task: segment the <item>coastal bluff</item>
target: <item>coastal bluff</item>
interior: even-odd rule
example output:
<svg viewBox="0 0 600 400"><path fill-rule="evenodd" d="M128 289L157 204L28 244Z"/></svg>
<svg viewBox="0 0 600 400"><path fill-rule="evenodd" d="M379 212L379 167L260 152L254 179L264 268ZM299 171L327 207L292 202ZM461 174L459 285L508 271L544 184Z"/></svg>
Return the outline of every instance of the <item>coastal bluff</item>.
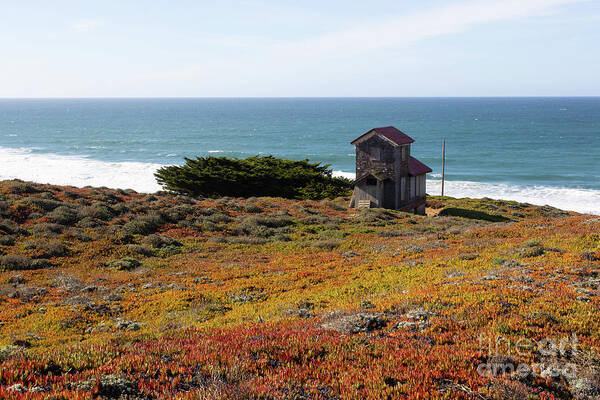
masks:
<svg viewBox="0 0 600 400"><path fill-rule="evenodd" d="M469 398L501 399L529 394L535 398L588 398L600 392L596 361L600 342L600 218L541 206L491 199L426 198L426 216L385 209L349 209L349 197L326 200L297 200L274 197L208 198L92 187L80 188L39 184L14 180L0 183L0 398L31 398L153 398L288 399ZM538 343L568 339L569 351L547 352L535 345L517 352L506 343Z"/></svg>

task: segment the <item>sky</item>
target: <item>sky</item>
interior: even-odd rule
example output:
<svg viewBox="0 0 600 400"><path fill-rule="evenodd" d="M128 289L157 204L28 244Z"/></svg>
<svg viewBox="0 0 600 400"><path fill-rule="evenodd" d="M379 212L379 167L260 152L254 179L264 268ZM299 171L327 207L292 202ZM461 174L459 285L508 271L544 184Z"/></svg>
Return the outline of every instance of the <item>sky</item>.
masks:
<svg viewBox="0 0 600 400"><path fill-rule="evenodd" d="M37 97L342 97L365 96L600 96L600 0L373 0L367 1L329 0L217 1L193 0L112 1L0 0L0 98Z"/></svg>

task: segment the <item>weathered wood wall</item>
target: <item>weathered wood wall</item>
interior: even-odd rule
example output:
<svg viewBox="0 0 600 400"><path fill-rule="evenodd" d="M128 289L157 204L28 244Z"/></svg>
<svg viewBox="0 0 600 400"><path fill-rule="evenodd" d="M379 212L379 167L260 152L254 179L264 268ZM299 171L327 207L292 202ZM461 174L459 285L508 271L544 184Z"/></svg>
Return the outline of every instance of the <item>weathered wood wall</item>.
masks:
<svg viewBox="0 0 600 400"><path fill-rule="evenodd" d="M395 157L394 146L385 140L377 136L374 136L356 145L356 178L358 179L374 170L382 173L392 179L395 179Z"/></svg>

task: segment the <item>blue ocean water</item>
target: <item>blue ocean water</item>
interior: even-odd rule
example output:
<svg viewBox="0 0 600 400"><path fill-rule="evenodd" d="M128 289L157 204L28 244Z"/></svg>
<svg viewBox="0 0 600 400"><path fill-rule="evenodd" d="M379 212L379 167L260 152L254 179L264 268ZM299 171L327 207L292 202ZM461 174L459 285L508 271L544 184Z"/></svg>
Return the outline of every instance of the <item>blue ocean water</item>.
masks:
<svg viewBox="0 0 600 400"><path fill-rule="evenodd" d="M435 170L428 178L428 193L438 194L441 168L441 142L446 139L447 194L457 196L508 198L587 212L600 213L600 98L250 98L206 99L0 99L0 179L17 178L60 184L130 187L142 191L158 190L152 174L160 165L181 164L184 157L215 155L242 157L258 154L269 154L296 159L308 159L330 164L334 170L349 173L354 172L354 151L350 141L372 127L393 125L414 138L412 154Z"/></svg>

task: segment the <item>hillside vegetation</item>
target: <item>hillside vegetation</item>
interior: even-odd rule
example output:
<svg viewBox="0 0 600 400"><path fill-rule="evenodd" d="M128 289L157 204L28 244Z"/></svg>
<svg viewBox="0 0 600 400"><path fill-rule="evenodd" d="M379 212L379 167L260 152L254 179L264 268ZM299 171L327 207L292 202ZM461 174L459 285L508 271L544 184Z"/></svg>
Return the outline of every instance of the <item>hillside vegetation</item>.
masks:
<svg viewBox="0 0 600 400"><path fill-rule="evenodd" d="M428 206L437 216L427 217L378 209L347 210L347 198L333 201L289 200L275 197L199 199L169 194L143 194L120 190L50 186L17 181L0 181L0 399L163 399L549 399L592 398L600 394L600 296L600 218L514 202L485 199L428 198Z"/></svg>

